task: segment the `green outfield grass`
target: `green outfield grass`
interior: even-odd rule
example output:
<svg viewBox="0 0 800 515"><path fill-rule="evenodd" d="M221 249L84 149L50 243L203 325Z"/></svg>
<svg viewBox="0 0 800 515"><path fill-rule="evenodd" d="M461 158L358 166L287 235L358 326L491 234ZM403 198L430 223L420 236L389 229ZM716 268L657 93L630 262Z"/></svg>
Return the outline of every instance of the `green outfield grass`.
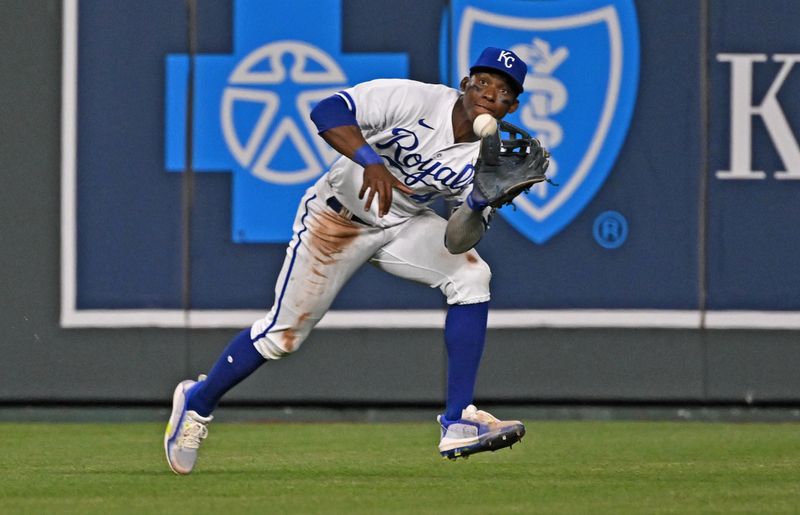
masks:
<svg viewBox="0 0 800 515"><path fill-rule="evenodd" d="M516 447L452 462L441 459L436 451L437 426L430 423L364 424L214 423L194 474L182 478L171 473L163 459L161 424L0 424L0 513L276 513L434 513L438 514L551 513L770 513L800 512L800 427L796 424L749 424L642 422L530 422L526 439Z"/></svg>

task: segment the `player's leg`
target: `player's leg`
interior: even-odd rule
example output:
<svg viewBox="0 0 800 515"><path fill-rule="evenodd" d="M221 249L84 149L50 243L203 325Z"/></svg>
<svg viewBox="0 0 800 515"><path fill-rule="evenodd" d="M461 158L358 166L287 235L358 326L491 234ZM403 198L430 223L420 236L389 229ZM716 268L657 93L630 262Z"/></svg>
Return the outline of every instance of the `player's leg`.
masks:
<svg viewBox="0 0 800 515"><path fill-rule="evenodd" d="M439 288L447 296L448 308L444 334L448 357L446 410L440 421L443 427L442 454L451 457L509 446L519 440L525 428L519 421L502 422L472 406L474 390L485 341L488 311L490 271L488 266L473 249L460 255L451 255L444 245L445 220L431 212L407 222L393 237L391 241L377 252L371 261L376 266L394 275Z"/></svg>
<svg viewBox="0 0 800 515"><path fill-rule="evenodd" d="M445 326L445 342L448 353L448 381L446 415L455 418L472 402L475 382L484 346L488 310L490 269L473 249L463 254L453 255L445 248L443 235L446 222L435 213L431 212L405 223L389 243L378 251L371 261L376 266L392 274L440 289L446 297L449 306Z"/></svg>
<svg viewBox="0 0 800 515"><path fill-rule="evenodd" d="M271 360L280 358L297 350L313 328L325 314L340 290L358 269L367 262L384 241L384 229L370 226L344 218L328 206L324 187L321 192L308 206L307 216L300 217L295 230L296 236L287 250L287 255L276 285L274 304L265 317L256 321L251 328L251 336L254 345L264 358Z"/></svg>
<svg viewBox="0 0 800 515"><path fill-rule="evenodd" d="M277 359L298 349L313 327L322 317L343 285L383 242L382 229L367 226L345 219L327 205L324 189L312 188L302 200L295 220L294 231L275 290L275 302L268 315L240 333L231 341L213 366L206 379L198 382L187 380L178 385L173 396L173 411L165 438L165 448L170 466L176 473L187 474L192 470L197 456L197 449L207 434L206 425L212 420L211 413L224 394L248 376L266 361Z"/></svg>
<svg viewBox="0 0 800 515"><path fill-rule="evenodd" d="M453 304L448 307L445 325L444 336L448 359L447 378L447 396L444 416L448 419L453 420L460 418L463 409L473 403L475 385L481 359L483 354L486 332L489 302L481 302L472 304Z"/></svg>
<svg viewBox="0 0 800 515"><path fill-rule="evenodd" d="M321 194L308 194L302 202L295 221L293 237L287 249L287 254L275 288L275 302L267 315L239 334L222 353L206 379L192 388L188 395L188 408L204 416L209 416L223 395L251 373L268 359L275 360L298 349L313 327L325 314L339 290L359 266L364 263L380 241L377 229L358 224L341 217L320 200Z"/></svg>

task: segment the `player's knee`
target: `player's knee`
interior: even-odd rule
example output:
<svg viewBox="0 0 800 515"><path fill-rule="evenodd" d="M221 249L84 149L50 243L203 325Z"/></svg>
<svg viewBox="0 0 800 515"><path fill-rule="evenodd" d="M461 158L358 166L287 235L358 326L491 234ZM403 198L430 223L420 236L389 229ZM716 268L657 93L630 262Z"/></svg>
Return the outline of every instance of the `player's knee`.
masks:
<svg viewBox="0 0 800 515"><path fill-rule="evenodd" d="M269 330L262 329L263 320L259 320L253 326L251 333L256 349L260 352L265 359L276 360L288 355L298 350L301 345L306 338L309 331L303 327L286 327L277 329L273 328Z"/></svg>
<svg viewBox="0 0 800 515"><path fill-rule="evenodd" d="M448 304L464 304L489 301L491 272L489 265L473 250L464 254L465 262L442 287L442 291L446 295Z"/></svg>
<svg viewBox="0 0 800 515"><path fill-rule="evenodd" d="M284 330L286 331L274 332L266 334L254 341L255 346L265 359L276 360L286 356L296 351L300 346L303 340L293 330Z"/></svg>

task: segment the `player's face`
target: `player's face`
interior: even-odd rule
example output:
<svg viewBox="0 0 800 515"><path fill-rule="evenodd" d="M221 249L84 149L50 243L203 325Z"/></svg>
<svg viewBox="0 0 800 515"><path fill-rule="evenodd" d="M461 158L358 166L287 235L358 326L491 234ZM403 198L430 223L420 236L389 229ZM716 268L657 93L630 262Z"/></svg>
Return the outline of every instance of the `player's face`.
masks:
<svg viewBox="0 0 800 515"><path fill-rule="evenodd" d="M517 94L509 81L504 75L487 72L476 72L471 76L462 80L461 88L464 92L463 103L470 120L474 120L479 114L487 113L498 119L503 118L506 114L514 112L518 106Z"/></svg>

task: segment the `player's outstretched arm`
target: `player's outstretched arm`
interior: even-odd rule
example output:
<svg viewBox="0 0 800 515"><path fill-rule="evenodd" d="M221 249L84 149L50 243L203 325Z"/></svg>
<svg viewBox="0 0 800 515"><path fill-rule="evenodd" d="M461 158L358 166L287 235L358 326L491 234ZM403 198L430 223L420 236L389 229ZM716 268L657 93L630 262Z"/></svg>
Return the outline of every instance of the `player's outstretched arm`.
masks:
<svg viewBox="0 0 800 515"><path fill-rule="evenodd" d="M363 199L366 194L365 211L369 210L376 195L378 196L378 215L381 217L387 214L391 205L393 187L407 194L412 194L413 190L401 182L386 169L382 159L366 141L355 118L340 97L335 95L324 100L312 111L311 116L319 131L320 136L339 153L364 167L363 182L359 195L359 199Z"/></svg>
<svg viewBox="0 0 800 515"><path fill-rule="evenodd" d="M365 211L369 210L376 195L378 202L378 213L381 217L387 214L391 205L393 187L407 194L412 194L413 190L401 182L386 169L382 159L371 147L366 141L358 127L350 125L333 128L325 131L321 135L330 145L340 153L364 167L362 187L359 192L359 199L364 199L366 194Z"/></svg>

